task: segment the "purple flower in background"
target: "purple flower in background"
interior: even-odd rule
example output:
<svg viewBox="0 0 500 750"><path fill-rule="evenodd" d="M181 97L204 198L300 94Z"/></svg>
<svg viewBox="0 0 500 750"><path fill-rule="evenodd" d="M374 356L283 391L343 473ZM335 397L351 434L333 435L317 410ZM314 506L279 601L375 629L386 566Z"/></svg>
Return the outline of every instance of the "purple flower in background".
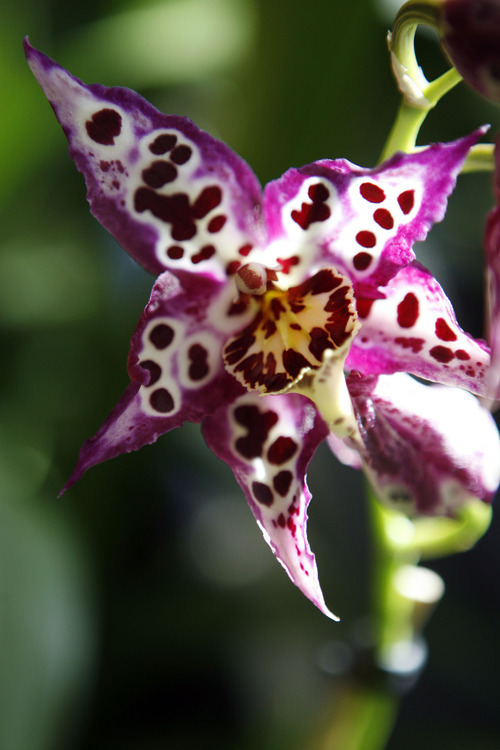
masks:
<svg viewBox="0 0 500 750"><path fill-rule="evenodd" d="M495 157L495 167L494 188L496 200L496 205L492 210L487 218L485 234L486 265L487 315L488 338L491 346L491 364L487 374L487 385L488 395L495 401L500 401L500 137L497 136L494 153Z"/></svg>
<svg viewBox="0 0 500 750"><path fill-rule="evenodd" d="M306 469L318 445L326 438L340 459L363 467L383 498L422 513L451 513L472 496L490 501L500 478L500 451L495 424L471 393L485 395L489 348L462 331L446 296L434 277L414 260L413 243L424 239L433 223L443 218L447 201L467 153L482 131L448 144L435 144L412 154L397 154L376 169L363 169L343 160L323 160L289 171L262 191L253 173L236 154L183 117L165 116L131 90L83 84L26 42L27 59L68 138L71 156L85 177L91 211L137 261L157 277L150 298L132 338L127 368L132 382L97 434L84 445L68 487L93 465L151 442L187 420L201 423L208 446L232 468L267 542L294 582L311 601L330 617L319 586L315 560L306 538L307 503ZM449 387L422 385L403 372Z"/></svg>
<svg viewBox="0 0 500 750"><path fill-rule="evenodd" d="M438 22L438 29L443 46L451 61L469 85L484 96L496 101L500 101L500 0L445 0L439 5Z"/></svg>

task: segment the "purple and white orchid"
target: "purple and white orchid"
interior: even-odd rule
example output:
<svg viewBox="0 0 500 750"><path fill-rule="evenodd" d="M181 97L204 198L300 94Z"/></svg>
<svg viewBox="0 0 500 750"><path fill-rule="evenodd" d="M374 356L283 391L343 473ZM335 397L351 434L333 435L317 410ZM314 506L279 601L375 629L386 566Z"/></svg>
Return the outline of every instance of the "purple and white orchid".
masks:
<svg viewBox="0 0 500 750"><path fill-rule="evenodd" d="M500 479L500 447L494 422L471 393L485 396L490 349L461 330L447 297L433 276L416 262L413 247L445 213L447 201L466 156L483 131L446 144L435 144L410 154L399 153L374 169L360 168L345 160L322 160L288 172L262 189L248 165L227 147L182 117L163 115L137 94L127 89L85 85L25 41L27 59L68 138L71 156L85 177L91 211L135 259L157 277L150 298L132 338L128 366L131 384L95 436L85 443L67 488L93 465L151 442L185 421L201 422L208 446L232 468L268 544L300 590L328 616L306 530L308 491L305 472L317 446L326 438L340 459L363 468L382 499L403 501L413 512L451 514L472 496L490 501ZM425 385L413 380L412 375L443 385Z"/></svg>

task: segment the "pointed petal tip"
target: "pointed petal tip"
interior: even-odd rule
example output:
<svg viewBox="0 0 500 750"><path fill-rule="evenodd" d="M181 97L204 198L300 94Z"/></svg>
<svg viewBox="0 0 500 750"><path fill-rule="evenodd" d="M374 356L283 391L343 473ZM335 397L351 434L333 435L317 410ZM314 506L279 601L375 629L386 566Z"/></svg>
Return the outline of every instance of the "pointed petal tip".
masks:
<svg viewBox="0 0 500 750"><path fill-rule="evenodd" d="M327 608L320 608L323 614L330 619L335 622L340 622L340 617L339 617L333 613Z"/></svg>

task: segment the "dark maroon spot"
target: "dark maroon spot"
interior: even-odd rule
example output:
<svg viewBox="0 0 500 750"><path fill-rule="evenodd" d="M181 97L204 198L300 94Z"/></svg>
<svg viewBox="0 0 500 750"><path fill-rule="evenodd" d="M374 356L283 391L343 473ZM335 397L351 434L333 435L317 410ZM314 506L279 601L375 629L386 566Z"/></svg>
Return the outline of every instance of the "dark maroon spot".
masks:
<svg viewBox="0 0 500 750"><path fill-rule="evenodd" d="M251 405L245 405L235 408L234 415L236 422L244 427L249 431L246 436L238 438L236 442L236 448L241 455L248 459L258 458L262 456L263 446L268 436L269 432L278 420L277 414L271 411L261 412L258 407Z"/></svg>
<svg viewBox="0 0 500 750"><path fill-rule="evenodd" d="M279 392L289 385L289 380L284 372L268 375L264 374L261 379L261 383L267 393ZM266 360L266 366L268 365L269 354Z"/></svg>
<svg viewBox="0 0 500 750"><path fill-rule="evenodd" d="M222 191L220 187L216 186L209 186L211 187L204 188L195 202L193 206L194 216L199 219L204 217L212 210L220 204L222 199Z"/></svg>
<svg viewBox="0 0 500 750"><path fill-rule="evenodd" d="M308 195L311 200L315 203L322 203L326 201L329 197L330 193L326 186L322 183L318 183L314 185L311 185L308 190Z"/></svg>
<svg viewBox="0 0 500 750"><path fill-rule="evenodd" d="M347 330L352 317L348 295L349 291L348 287L342 287L331 295L324 311L331 313L325 326L329 334L331 339L337 347L341 346L350 336Z"/></svg>
<svg viewBox="0 0 500 750"><path fill-rule="evenodd" d="M271 488L261 482L252 482L252 491L256 499L260 504L270 508L273 503L274 499L273 494Z"/></svg>
<svg viewBox="0 0 500 750"><path fill-rule="evenodd" d="M191 260L193 264L196 264L209 259L215 255L216 251L215 247L212 245L206 245L201 248L200 251L192 256Z"/></svg>
<svg viewBox="0 0 500 750"><path fill-rule="evenodd" d="M239 361L248 351L255 341L255 336L254 334L260 320L260 316L257 316L256 320L244 329L241 334L227 344L224 351L224 356L227 364L232 365Z"/></svg>
<svg viewBox="0 0 500 750"><path fill-rule="evenodd" d="M457 336L453 330L449 326L446 321L442 318L437 318L435 326L435 330L436 336L440 339L444 341L457 341Z"/></svg>
<svg viewBox="0 0 500 750"><path fill-rule="evenodd" d="M360 188L360 192L363 198L368 201L372 203L380 203L384 201L386 196L384 191L378 186L372 183L365 182L361 184Z"/></svg>
<svg viewBox="0 0 500 750"><path fill-rule="evenodd" d="M330 217L331 212L329 206L324 203L316 202L310 204L306 203L302 203L300 211L294 209L291 213L291 218L305 231L312 223L324 221Z"/></svg>
<svg viewBox="0 0 500 750"><path fill-rule="evenodd" d="M453 351L447 347L441 346L435 346L429 352L432 357L441 363L447 363L451 361L455 356Z"/></svg>
<svg viewBox="0 0 500 750"><path fill-rule="evenodd" d="M277 331L277 327L275 321L271 318L269 318L265 323L264 329L265 333L265 339L267 339L271 337ZM273 354L274 362L274 368L276 364L276 362Z"/></svg>
<svg viewBox="0 0 500 750"><path fill-rule="evenodd" d="M470 359L470 355L464 350L460 349L455 351L455 356L460 360L465 361Z"/></svg>
<svg viewBox="0 0 500 750"><path fill-rule="evenodd" d="M168 161L155 161L146 169L142 173L142 178L146 184L153 188L159 188L166 184L175 180L177 176L177 168Z"/></svg>
<svg viewBox="0 0 500 750"><path fill-rule="evenodd" d="M406 215L410 213L414 206L414 190L408 190L401 193L398 197L398 203L403 213Z"/></svg>
<svg viewBox="0 0 500 750"><path fill-rule="evenodd" d="M268 351L266 358L265 365L265 369L268 374L268 377L271 381L274 374L275 376L277 362L274 353Z"/></svg>
<svg viewBox="0 0 500 750"><path fill-rule="evenodd" d="M285 528L286 524L286 520L284 514L282 513L279 514L277 521L277 525L281 527L281 528Z"/></svg>
<svg viewBox="0 0 500 750"><path fill-rule="evenodd" d="M165 324L157 324L152 330L149 335L149 338L152 344L159 350L165 349L172 342L174 335L174 330L169 326Z"/></svg>
<svg viewBox="0 0 500 750"><path fill-rule="evenodd" d="M419 353L423 348L425 342L424 339L419 338L415 337L396 337L394 342L406 349L411 349L415 353Z"/></svg>
<svg viewBox="0 0 500 750"><path fill-rule="evenodd" d="M358 232L356 236L356 241L363 247L367 248L371 248L375 246L376 242L376 238L373 232L365 230L361 230L363 231Z"/></svg>
<svg viewBox="0 0 500 750"><path fill-rule="evenodd" d="M166 153L172 149L175 145L177 141L177 137L172 134L162 134L157 137L149 147L151 152L156 155L162 155Z"/></svg>
<svg viewBox="0 0 500 750"><path fill-rule="evenodd" d="M170 157L173 162L178 165L181 165L187 162L190 158L192 154L192 150L189 146L183 145L179 145L171 152Z"/></svg>
<svg viewBox="0 0 500 750"><path fill-rule="evenodd" d="M373 217L376 223L384 229L389 230L394 227L394 220L391 213L387 209L379 208L374 213Z"/></svg>
<svg viewBox="0 0 500 750"><path fill-rule="evenodd" d="M362 319L366 319L371 311L371 307L376 300L364 298L356 298L356 305L358 316Z"/></svg>
<svg viewBox="0 0 500 750"><path fill-rule="evenodd" d="M290 323L289 327L293 330L298 330L298 331L302 330L302 326L300 324L296 323Z"/></svg>
<svg viewBox="0 0 500 750"><path fill-rule="evenodd" d="M86 122L86 130L90 138L97 143L104 145L113 145L115 137L119 135L121 131L122 119L121 115L115 109L102 109L93 115L91 119Z"/></svg>
<svg viewBox="0 0 500 750"><path fill-rule="evenodd" d="M399 304L397 307L397 321L400 327L405 328L410 328L416 323L419 313L419 303L417 298L414 293L409 292Z"/></svg>
<svg viewBox="0 0 500 750"><path fill-rule="evenodd" d="M245 257L249 254L253 247L253 245L248 243L239 248L238 253L239 251L239 254Z"/></svg>
<svg viewBox="0 0 500 750"><path fill-rule="evenodd" d="M161 375L161 367L155 362L151 360L145 360L147 361L140 362L140 366L144 369L148 370L150 374L149 382L146 384L149 386L153 385L160 379Z"/></svg>
<svg viewBox="0 0 500 750"><path fill-rule="evenodd" d="M171 235L174 240L178 242L191 239L196 235L196 226L193 214L193 210L189 203L189 199L187 195L182 193L178 193L171 195L160 195L150 188L142 187L136 191L134 198L134 208L140 213L149 209L154 216L163 221L172 225Z"/></svg>
<svg viewBox="0 0 500 750"><path fill-rule="evenodd" d="M195 381L203 379L209 373L209 367L207 362L208 352L201 344L193 344L188 351L188 355L191 362L188 372L190 378Z"/></svg>
<svg viewBox="0 0 500 750"><path fill-rule="evenodd" d="M330 292L338 287L342 283L342 278L337 276L329 269L323 269L297 287L292 287L289 291L289 298L290 302L299 301L308 294L316 295Z"/></svg>
<svg viewBox="0 0 500 750"><path fill-rule="evenodd" d="M228 316L239 315L246 311L248 305L246 301L242 299L238 299L237 301L233 301L229 306L226 313Z"/></svg>
<svg viewBox="0 0 500 750"><path fill-rule="evenodd" d="M361 271L366 270L372 261L373 257L370 253L363 252L359 252L354 256L353 260L353 264L356 270Z"/></svg>
<svg viewBox="0 0 500 750"><path fill-rule="evenodd" d="M302 298L298 298L298 300L297 300L290 296L289 298L289 302L290 310L295 314L297 314L303 311L306 307L304 303Z"/></svg>
<svg viewBox="0 0 500 750"><path fill-rule="evenodd" d="M296 378L304 368L310 368L311 364L305 358L302 354L292 349L286 349L283 353L283 362L285 370L294 378Z"/></svg>
<svg viewBox="0 0 500 750"><path fill-rule="evenodd" d="M173 260L177 260L183 257L184 253L184 249L183 248L179 246L173 245L168 248L167 253L168 257Z"/></svg>
<svg viewBox="0 0 500 750"><path fill-rule="evenodd" d="M279 298L276 297L271 300L271 310L274 317L276 321L279 321L281 314L287 311L283 304Z"/></svg>
<svg viewBox="0 0 500 750"><path fill-rule="evenodd" d="M229 276L234 275L238 270L241 266L241 262L237 260L235 260L227 263L226 268L226 274Z"/></svg>
<svg viewBox="0 0 500 750"><path fill-rule="evenodd" d="M269 448L267 456L270 463L280 465L286 462L293 456L296 451L298 446L292 438L284 436L279 436Z"/></svg>
<svg viewBox="0 0 500 750"><path fill-rule="evenodd" d="M251 388L255 388L257 385L262 383L264 363L264 357L262 352L258 352L250 354L244 359L239 357L240 361L235 367L235 372L242 372L245 381Z"/></svg>
<svg viewBox="0 0 500 750"><path fill-rule="evenodd" d="M309 331L311 339L308 349L318 361L321 362L323 357L324 350L334 348L327 331L319 327L314 327Z"/></svg>
<svg viewBox="0 0 500 750"><path fill-rule="evenodd" d="M174 406L174 402L172 397L168 390L164 388L160 388L152 392L150 399L150 403L153 408L157 411L163 413L167 413L173 410Z"/></svg>
<svg viewBox="0 0 500 750"><path fill-rule="evenodd" d="M217 233L222 229L226 222L226 216L222 215L218 215L210 220L207 228L209 233Z"/></svg>
<svg viewBox="0 0 500 750"><path fill-rule="evenodd" d="M106 172L110 170L111 164L109 161L101 160L100 163L100 167L103 172Z"/></svg>

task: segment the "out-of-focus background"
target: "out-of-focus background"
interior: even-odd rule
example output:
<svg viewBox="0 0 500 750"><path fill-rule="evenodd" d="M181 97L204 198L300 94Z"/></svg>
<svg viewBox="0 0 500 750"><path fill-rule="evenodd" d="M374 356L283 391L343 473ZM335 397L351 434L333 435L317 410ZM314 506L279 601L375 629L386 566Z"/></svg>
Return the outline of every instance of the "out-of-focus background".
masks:
<svg viewBox="0 0 500 750"><path fill-rule="evenodd" d="M129 338L149 294L152 279L126 256L88 212L83 181L68 157L66 141L22 56L23 36L87 82L135 87L163 111L186 115L233 147L251 164L262 183L318 158L342 156L367 167L376 163L400 100L391 76L385 38L395 10L387 1L211 0L118 1L15 0L0 9L1 170L0 179L0 749L9 750L147 750L205 748L303 750L335 707L351 657L350 647L370 610L370 545L361 478L321 449L312 463L309 532L327 601L343 620L337 625L323 617L291 584L264 543L230 471L209 453L195 425L189 425L139 452L95 468L60 500L55 497L72 470L81 443L95 432L127 384L126 363ZM404 697L389 750L444 747L490 750L500 742L500 543L498 520L474 551L430 564L444 577L447 589L426 630L430 662L415 688ZM482 335L482 223L492 199L487 175L462 177L445 223L436 228L418 256L436 273L454 300L460 323L476 336ZM463 88L450 94L423 126L421 141L454 139L488 121L499 130L499 110ZM446 68L435 39L423 35L418 44L425 69L432 75Z"/></svg>

